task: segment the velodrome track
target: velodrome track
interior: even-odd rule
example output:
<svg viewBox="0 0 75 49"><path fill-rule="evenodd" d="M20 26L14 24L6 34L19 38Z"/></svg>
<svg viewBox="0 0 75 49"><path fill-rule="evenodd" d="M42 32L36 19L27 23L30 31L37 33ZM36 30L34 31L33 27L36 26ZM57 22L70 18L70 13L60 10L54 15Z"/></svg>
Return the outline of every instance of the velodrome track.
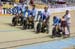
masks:
<svg viewBox="0 0 75 49"><path fill-rule="evenodd" d="M33 43L38 43L42 42L49 41L57 39L59 39L59 38L55 38L53 39L49 37L51 34L51 32L52 28L51 30L52 26L52 17L56 15L57 16L61 17L65 14L63 13L53 13L55 14L51 14L50 23L50 33L48 34L43 33L37 34L36 35L33 29L29 30L21 30L22 27L18 26L15 27L11 26L11 20L13 16L0 16L0 49L3 48L12 49L16 49L16 47L27 45L29 45ZM71 18L71 36L75 36L75 11L70 11L72 17ZM60 38L61 40L62 38L63 37Z"/></svg>

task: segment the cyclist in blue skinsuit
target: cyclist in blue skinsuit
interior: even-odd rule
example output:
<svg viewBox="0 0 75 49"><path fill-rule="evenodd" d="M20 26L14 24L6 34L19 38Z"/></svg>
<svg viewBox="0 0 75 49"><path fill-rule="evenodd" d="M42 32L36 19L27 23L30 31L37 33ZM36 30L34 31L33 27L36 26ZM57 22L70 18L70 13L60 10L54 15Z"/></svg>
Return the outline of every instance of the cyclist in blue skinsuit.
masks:
<svg viewBox="0 0 75 49"><path fill-rule="evenodd" d="M29 22L28 24L29 20L30 15L31 17L31 12L28 8L28 6L26 6L24 11L22 11L23 15L24 19L23 17L23 22L24 24L23 29L29 29Z"/></svg>
<svg viewBox="0 0 75 49"><path fill-rule="evenodd" d="M26 6L24 11L22 11L24 17L27 17L25 18L29 17L31 12L28 8L28 6Z"/></svg>
<svg viewBox="0 0 75 49"><path fill-rule="evenodd" d="M33 5L33 7L31 11L33 17L35 18L37 14L37 8L36 10L35 5Z"/></svg>
<svg viewBox="0 0 75 49"><path fill-rule="evenodd" d="M37 15L37 10L35 5L33 5L31 11L31 15L30 19L33 20L31 22L33 27L31 28L34 28L34 25L36 22L35 23Z"/></svg>
<svg viewBox="0 0 75 49"><path fill-rule="evenodd" d="M61 37L61 33L60 32L62 31L60 26L61 22L61 19L59 17L55 16L53 18L53 26L54 26L52 30L52 37Z"/></svg>
<svg viewBox="0 0 75 49"><path fill-rule="evenodd" d="M47 33L49 33L49 23L50 13L48 11L48 7L45 7L43 12L42 13L42 18L43 22L42 27L42 31L43 33L46 27Z"/></svg>
<svg viewBox="0 0 75 49"><path fill-rule="evenodd" d="M61 19L59 17L55 16L53 18L53 25L55 26L60 25L61 21Z"/></svg>

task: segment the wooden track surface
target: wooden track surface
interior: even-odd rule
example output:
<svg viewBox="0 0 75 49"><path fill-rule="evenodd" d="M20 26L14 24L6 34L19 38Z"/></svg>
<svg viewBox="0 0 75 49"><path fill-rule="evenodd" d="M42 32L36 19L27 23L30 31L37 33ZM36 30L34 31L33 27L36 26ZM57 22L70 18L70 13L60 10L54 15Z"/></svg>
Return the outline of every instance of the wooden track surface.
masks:
<svg viewBox="0 0 75 49"><path fill-rule="evenodd" d="M33 43L36 42L34 43L39 42L51 40L53 39L49 37L49 34L42 33L38 34L35 34L34 30L33 29L29 30L21 30L21 27L12 27L11 25L11 21L12 17L10 16L11 17L6 16L8 17L2 17L1 15L0 20L0 48L2 48L6 47L11 49L15 49L15 44L17 47L17 45L21 45ZM72 17L71 18L71 35L74 36L75 36L75 11L72 11L70 12ZM50 28L52 28L52 17L56 15L57 16L61 17L65 14L63 13L55 13L57 14L52 14L51 17L50 21L51 25L50 23ZM50 29L50 33L51 35L51 30L53 29ZM27 39L31 39L32 40L27 40ZM14 47L14 48L10 48L13 47ZM43 38L44 37L46 38ZM33 38L35 39L32 39ZM41 39L41 40L40 41L40 39ZM20 40L20 41L19 42L19 40ZM16 44L17 43L19 44Z"/></svg>

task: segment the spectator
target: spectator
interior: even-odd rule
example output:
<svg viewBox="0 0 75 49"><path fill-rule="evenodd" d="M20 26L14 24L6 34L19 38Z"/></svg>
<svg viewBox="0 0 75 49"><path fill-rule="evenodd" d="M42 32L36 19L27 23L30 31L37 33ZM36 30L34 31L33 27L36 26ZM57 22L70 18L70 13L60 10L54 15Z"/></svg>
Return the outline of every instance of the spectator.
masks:
<svg viewBox="0 0 75 49"><path fill-rule="evenodd" d="M30 0L30 5L34 5L34 0Z"/></svg>

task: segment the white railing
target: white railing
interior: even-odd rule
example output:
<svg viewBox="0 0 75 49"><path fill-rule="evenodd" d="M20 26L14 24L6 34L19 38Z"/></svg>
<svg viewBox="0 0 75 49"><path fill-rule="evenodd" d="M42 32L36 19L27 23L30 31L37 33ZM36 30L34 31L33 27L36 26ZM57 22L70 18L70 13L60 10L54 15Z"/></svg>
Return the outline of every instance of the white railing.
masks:
<svg viewBox="0 0 75 49"><path fill-rule="evenodd" d="M65 12L67 10L71 11L75 11L75 6L71 6L73 7L69 7L61 8L49 8L48 12L49 11L51 13L56 13ZM38 11L43 11L43 9L38 9Z"/></svg>

